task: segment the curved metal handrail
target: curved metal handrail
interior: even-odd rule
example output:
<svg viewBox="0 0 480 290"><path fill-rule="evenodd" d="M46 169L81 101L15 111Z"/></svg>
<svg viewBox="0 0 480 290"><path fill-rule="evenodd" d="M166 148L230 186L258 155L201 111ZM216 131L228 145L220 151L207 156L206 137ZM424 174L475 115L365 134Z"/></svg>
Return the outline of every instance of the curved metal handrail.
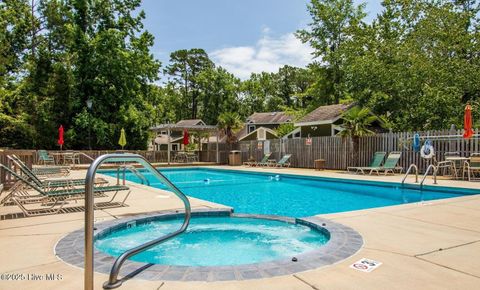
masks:
<svg viewBox="0 0 480 290"><path fill-rule="evenodd" d="M119 287L123 281L118 279L118 273L125 260L160 243L184 232L188 227L191 215L191 208L188 198L173 184L162 174L153 167L145 158L140 155L127 153L116 153L103 155L94 160L87 172L85 190L85 257L84 290L93 290L93 280L94 260L93 252L94 223L94 205L93 186L97 169L105 162L109 160L114 160L114 162L137 162L141 164L163 183L169 187L177 197L181 199L185 207L185 214L184 221L181 227L176 231L129 250L125 252L117 258L110 272L109 280L102 286L106 289L111 289Z"/></svg>
<svg viewBox="0 0 480 290"><path fill-rule="evenodd" d="M422 179L420 183L420 186L422 189L423 185L423 184L431 169L433 169L434 184L437 184L437 172L438 168L435 165L431 164L427 167L427 168L424 175L423 175Z"/></svg>
<svg viewBox="0 0 480 290"><path fill-rule="evenodd" d="M402 185L403 185L411 170L414 169L415 171L415 183L418 183L418 168L415 164L411 164L407 170L405 175L402 180Z"/></svg>
<svg viewBox="0 0 480 290"><path fill-rule="evenodd" d="M83 156L93 162L95 159L83 152L75 152L76 155L80 155Z"/></svg>
<svg viewBox="0 0 480 290"><path fill-rule="evenodd" d="M142 184L150 185L150 181L140 172L133 166L131 165L123 165L117 168L117 184L119 184L119 172L123 167L123 185L125 185L126 177L125 179L125 174L126 170L128 170L137 177L141 180Z"/></svg>

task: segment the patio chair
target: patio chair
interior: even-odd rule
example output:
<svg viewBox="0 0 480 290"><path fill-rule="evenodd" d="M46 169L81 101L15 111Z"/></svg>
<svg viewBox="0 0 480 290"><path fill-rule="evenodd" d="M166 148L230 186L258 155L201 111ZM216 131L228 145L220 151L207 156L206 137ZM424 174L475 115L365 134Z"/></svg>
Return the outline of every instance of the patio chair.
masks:
<svg viewBox="0 0 480 290"><path fill-rule="evenodd" d="M360 172L363 174L365 174L365 170L370 170L374 168L378 168L381 167L382 164L386 154L386 152L375 152L369 165L370 166L364 167L349 167L347 168L347 172L352 172L349 170L355 170L356 175L357 174Z"/></svg>
<svg viewBox="0 0 480 290"><path fill-rule="evenodd" d="M51 164L55 165L55 161L54 157L50 156L46 150L38 150L38 152L39 164L48 165L46 164Z"/></svg>
<svg viewBox="0 0 480 290"><path fill-rule="evenodd" d="M40 167L36 166L31 169L17 156L13 154L9 156L14 157L17 162L19 162L26 168L34 174L39 178L46 178L56 176L68 176L70 173L70 167L68 166L46 166Z"/></svg>
<svg viewBox="0 0 480 290"><path fill-rule="evenodd" d="M465 161L464 163L463 170L463 176L464 178L466 173L468 176L468 181L471 181L472 179L472 175L475 176L475 172L476 173L480 172L480 154L476 153L472 154L469 161Z"/></svg>
<svg viewBox="0 0 480 290"><path fill-rule="evenodd" d="M383 166L378 167L370 169L370 175L374 172L376 172L379 176L380 172L384 172L386 176L390 171L393 175L397 169L401 174L403 170L403 167L397 166L399 161L401 157L401 152L390 152Z"/></svg>
<svg viewBox="0 0 480 290"><path fill-rule="evenodd" d="M460 153L458 152L447 152L443 155L445 156L445 160L436 163L437 169L438 171L442 170L442 175L447 175L449 170L451 175L451 176L456 179L458 178L459 173L462 169L462 161L460 160L447 160L450 158L460 157Z"/></svg>
<svg viewBox="0 0 480 290"><path fill-rule="evenodd" d="M172 162L182 163L186 163L187 161L187 157L186 153L182 151L178 151L174 156Z"/></svg>
<svg viewBox="0 0 480 290"><path fill-rule="evenodd" d="M271 165L273 167L279 167L281 168L286 167L290 167L291 163L289 161L292 155L293 154L286 154L277 162L275 162L271 164L268 165Z"/></svg>
<svg viewBox="0 0 480 290"><path fill-rule="evenodd" d="M261 161L257 162L256 161L250 162L244 162L243 165L252 166L250 167L262 166L262 164L267 164L268 162L268 160L272 154L271 152L266 154L265 154Z"/></svg>
<svg viewBox="0 0 480 290"><path fill-rule="evenodd" d="M30 170L31 169L15 155L7 155L7 158L11 160L21 171L24 175L38 186L43 188L47 190L52 190L58 188L65 188L79 186L85 186L85 179L51 179L42 181L34 172ZM103 185L108 184L108 181L103 178L95 178L95 185Z"/></svg>
<svg viewBox="0 0 480 290"><path fill-rule="evenodd" d="M198 157L196 153L194 152L186 152L186 158L187 162L198 162Z"/></svg>
<svg viewBox="0 0 480 290"><path fill-rule="evenodd" d="M76 164L80 164L80 156L77 152L69 151L71 152L66 152L63 158L64 158L64 164L71 164L74 168Z"/></svg>
<svg viewBox="0 0 480 290"><path fill-rule="evenodd" d="M47 192L35 184L29 181L6 166L0 163L0 168L6 171L17 179L18 184L22 184L32 189L38 193L34 195L33 194L25 195L18 191L18 187L14 187L7 196L0 202L4 204L8 201L11 201L19 207L25 215L29 217L34 216L59 213L66 203L67 200L74 199L84 198L85 192L85 188L79 188L63 190L51 191ZM126 200L130 194L130 187L119 185L112 186L94 187L94 195L97 197L105 197L104 193L111 192L115 192L109 201L100 203L103 207L111 207L124 206ZM129 191L120 203L113 203L119 191ZM30 209L24 205L34 203L41 204L41 206L36 208Z"/></svg>

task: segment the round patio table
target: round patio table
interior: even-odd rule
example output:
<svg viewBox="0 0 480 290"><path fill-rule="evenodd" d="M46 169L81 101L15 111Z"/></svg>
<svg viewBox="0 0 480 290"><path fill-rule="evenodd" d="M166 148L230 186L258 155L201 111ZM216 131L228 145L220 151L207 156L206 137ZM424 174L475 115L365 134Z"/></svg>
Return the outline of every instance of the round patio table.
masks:
<svg viewBox="0 0 480 290"><path fill-rule="evenodd" d="M49 154L54 157L55 163L56 165L61 164L65 165L66 163L67 158L65 157L72 157L77 153L73 152L54 152ZM73 162L73 165L75 165L75 162Z"/></svg>

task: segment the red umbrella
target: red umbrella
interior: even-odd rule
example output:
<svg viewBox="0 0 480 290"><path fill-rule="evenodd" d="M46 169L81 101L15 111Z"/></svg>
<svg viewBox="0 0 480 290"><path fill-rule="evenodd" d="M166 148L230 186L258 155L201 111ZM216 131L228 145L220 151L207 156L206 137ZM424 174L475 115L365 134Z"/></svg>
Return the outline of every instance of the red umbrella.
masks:
<svg viewBox="0 0 480 290"><path fill-rule="evenodd" d="M188 145L189 143L189 135L187 130L185 129L184 128L183 137L183 143L184 145Z"/></svg>
<svg viewBox="0 0 480 290"><path fill-rule="evenodd" d="M64 130L63 125L61 125L58 130L59 134L58 140L57 142L60 146L60 150L62 150L62 147L64 143Z"/></svg>
<svg viewBox="0 0 480 290"><path fill-rule="evenodd" d="M463 137L467 139L473 136L474 132L472 128L472 118L471 107L472 106L468 105L465 107L464 122L464 132Z"/></svg>

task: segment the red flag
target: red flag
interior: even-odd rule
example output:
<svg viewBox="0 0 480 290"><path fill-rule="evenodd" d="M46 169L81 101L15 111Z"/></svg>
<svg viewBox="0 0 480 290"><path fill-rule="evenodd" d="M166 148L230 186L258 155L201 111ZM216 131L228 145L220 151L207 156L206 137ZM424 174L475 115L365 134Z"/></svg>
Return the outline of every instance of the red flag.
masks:
<svg viewBox="0 0 480 290"><path fill-rule="evenodd" d="M472 128L472 118L471 107L472 106L468 105L465 107L464 122L464 132L463 137L467 139L473 136L474 132Z"/></svg>
<svg viewBox="0 0 480 290"><path fill-rule="evenodd" d="M63 125L61 125L58 130L59 134L58 140L57 142L59 146L60 144L60 148L61 150L64 143L64 130Z"/></svg>
<svg viewBox="0 0 480 290"><path fill-rule="evenodd" d="M183 143L184 145L188 145L189 143L189 135L187 130L185 129L184 128L183 139Z"/></svg>

